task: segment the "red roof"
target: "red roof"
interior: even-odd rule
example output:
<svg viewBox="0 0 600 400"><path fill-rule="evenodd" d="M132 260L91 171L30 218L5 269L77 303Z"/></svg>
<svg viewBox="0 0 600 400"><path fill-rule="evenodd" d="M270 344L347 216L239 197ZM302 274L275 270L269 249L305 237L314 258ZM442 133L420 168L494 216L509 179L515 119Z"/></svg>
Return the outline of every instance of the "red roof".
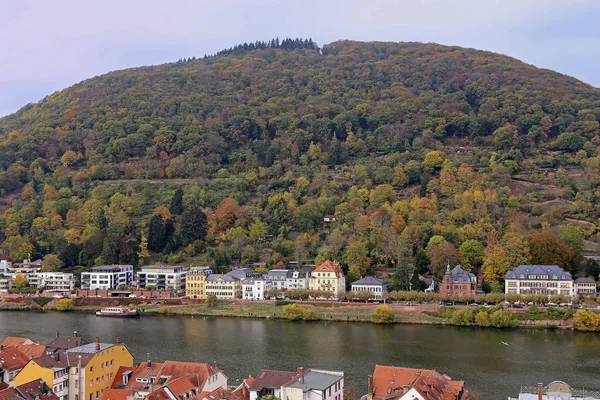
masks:
<svg viewBox="0 0 600 400"><path fill-rule="evenodd" d="M23 397L13 388L6 388L2 390L0 390L0 400L23 400Z"/></svg>
<svg viewBox="0 0 600 400"><path fill-rule="evenodd" d="M193 384L187 377L183 377L172 380L166 384L168 388L176 397L180 398L184 395L195 395L198 387Z"/></svg>
<svg viewBox="0 0 600 400"><path fill-rule="evenodd" d="M4 368L10 371L18 370L22 368L26 365L30 358L24 354L16 347L5 347L0 349L0 368Z"/></svg>
<svg viewBox="0 0 600 400"><path fill-rule="evenodd" d="M105 389L101 399L104 400L127 400L127 397L131 395L131 391L126 389L119 389L107 388L109 389Z"/></svg>
<svg viewBox="0 0 600 400"><path fill-rule="evenodd" d="M20 351L30 358L32 358L30 357L36 358L40 357L44 355L46 350L46 346L38 344L23 344L16 347L20 350Z"/></svg>
<svg viewBox="0 0 600 400"><path fill-rule="evenodd" d="M113 381L111 385L111 388L116 389L121 389L123 386L123 375L127 372L133 373L134 370L135 372L135 367L120 366L115 375Z"/></svg>
<svg viewBox="0 0 600 400"><path fill-rule="evenodd" d="M38 379L16 387L17 391L21 394L28 400L58 400L58 395L54 394L51 387L45 384L44 383L45 389L43 392L41 387L42 379Z"/></svg>
<svg viewBox="0 0 600 400"><path fill-rule="evenodd" d="M27 338L21 337L15 337L7 336L0 344L0 346L7 346L5 347L12 346L18 346L26 344L30 344L34 343L34 342Z"/></svg>
<svg viewBox="0 0 600 400"><path fill-rule="evenodd" d="M327 260L322 263L322 264L315 268L314 272L332 272L336 273L337 276L343 276L343 272L341 268L340 268L338 264L334 264L331 260Z"/></svg>
<svg viewBox="0 0 600 400"><path fill-rule="evenodd" d="M246 379L235 389L233 393L237 395L242 399L240 400L249 400L250 398L250 387L253 383L254 382L254 378L250 376L250 377Z"/></svg>
<svg viewBox="0 0 600 400"><path fill-rule="evenodd" d="M254 379L249 387L251 391L259 391L265 388L279 388L292 380L296 377L296 372L279 371L267 370L261 370Z"/></svg>
<svg viewBox="0 0 600 400"><path fill-rule="evenodd" d="M464 381L452 381L450 377L439 373L433 370L384 366L376 365L373 377L372 393L374 400L387 400L399 398L403 396L405 390L416 389L425 399L432 400L453 400L465 398L467 392L465 388Z"/></svg>
<svg viewBox="0 0 600 400"><path fill-rule="evenodd" d="M210 392L203 392L197 397L202 400L244 400L239 394L235 392L231 392L221 387L220 387Z"/></svg>
<svg viewBox="0 0 600 400"><path fill-rule="evenodd" d="M149 384L149 382L137 382L138 378L144 379L155 378L159 376L158 374L164 363L155 362L151 362L149 367L147 362L141 362L136 368L128 367L120 367L112 383L112 388L121 388L123 380L122 377L128 370L133 370L128 379L128 383L123 387L128 389L133 387L135 391L143 391Z"/></svg>
<svg viewBox="0 0 600 400"><path fill-rule="evenodd" d="M199 387L202 388L208 377L220 371L219 369L208 364L204 363L171 361L165 361L157 375L160 377L168 377L167 383L175 379L183 377L191 377L195 375L197 382L193 382Z"/></svg>

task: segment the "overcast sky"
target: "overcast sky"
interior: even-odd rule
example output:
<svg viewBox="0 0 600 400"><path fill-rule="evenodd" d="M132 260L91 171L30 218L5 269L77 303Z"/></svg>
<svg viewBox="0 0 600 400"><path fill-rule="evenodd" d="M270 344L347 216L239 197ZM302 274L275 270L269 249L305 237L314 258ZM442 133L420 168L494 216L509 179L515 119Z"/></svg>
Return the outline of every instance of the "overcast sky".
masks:
<svg viewBox="0 0 600 400"><path fill-rule="evenodd" d="M433 42L488 50L512 56L539 67L552 69L575 77L595 86L600 86L600 0L274 0L101 0L0 0L0 116L14 112L24 105L90 77L123 68L171 62L183 57L200 56L246 41L265 40L275 37L311 37L321 45L340 39Z"/></svg>

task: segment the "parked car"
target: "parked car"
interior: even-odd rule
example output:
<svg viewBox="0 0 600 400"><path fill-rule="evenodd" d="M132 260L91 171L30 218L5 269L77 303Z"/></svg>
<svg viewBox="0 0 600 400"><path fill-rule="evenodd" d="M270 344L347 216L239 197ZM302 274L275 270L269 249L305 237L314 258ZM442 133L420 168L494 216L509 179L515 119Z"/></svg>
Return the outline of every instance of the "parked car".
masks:
<svg viewBox="0 0 600 400"><path fill-rule="evenodd" d="M515 304L511 307L518 309L522 309L525 307L519 304Z"/></svg>
<svg viewBox="0 0 600 400"><path fill-rule="evenodd" d="M453 305L453 303L451 302L447 302L443 304L448 307L454 306Z"/></svg>

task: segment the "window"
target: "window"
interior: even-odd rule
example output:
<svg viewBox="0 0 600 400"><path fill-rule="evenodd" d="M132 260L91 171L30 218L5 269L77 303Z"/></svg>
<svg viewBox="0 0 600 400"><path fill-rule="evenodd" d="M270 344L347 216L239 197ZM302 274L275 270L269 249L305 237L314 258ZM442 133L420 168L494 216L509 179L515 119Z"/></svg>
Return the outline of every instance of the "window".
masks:
<svg viewBox="0 0 600 400"><path fill-rule="evenodd" d="M93 386L93 379L90 379L89 384L90 387Z"/></svg>
<svg viewBox="0 0 600 400"><path fill-rule="evenodd" d="M89 371L91 373L93 373L93 366L90 366Z"/></svg>

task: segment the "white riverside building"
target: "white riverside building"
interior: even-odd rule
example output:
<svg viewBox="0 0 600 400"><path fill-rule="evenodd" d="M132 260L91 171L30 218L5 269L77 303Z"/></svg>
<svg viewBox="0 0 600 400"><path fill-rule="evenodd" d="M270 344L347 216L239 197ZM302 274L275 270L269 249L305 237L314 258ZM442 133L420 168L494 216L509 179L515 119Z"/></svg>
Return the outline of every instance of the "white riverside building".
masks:
<svg viewBox="0 0 600 400"><path fill-rule="evenodd" d="M245 300L265 300L265 292L273 288L272 282L264 277L261 276L246 278L241 281L242 289L242 298Z"/></svg>
<svg viewBox="0 0 600 400"><path fill-rule="evenodd" d="M574 282L570 273L565 271L558 266L554 265L521 265L506 274L505 281L505 293L527 295L531 294L562 295L570 297L576 295Z"/></svg>
<svg viewBox="0 0 600 400"><path fill-rule="evenodd" d="M83 272L81 275L81 289L88 290L108 290L117 288L122 285L131 285L133 281L133 265L108 265L104 266L93 267L91 271Z"/></svg>
<svg viewBox="0 0 600 400"><path fill-rule="evenodd" d="M187 270L182 266L154 265L156 266L146 266L142 267L141 271L137 272L137 283L139 287L146 289L150 287L155 290L173 290L177 291L181 290L185 290Z"/></svg>

